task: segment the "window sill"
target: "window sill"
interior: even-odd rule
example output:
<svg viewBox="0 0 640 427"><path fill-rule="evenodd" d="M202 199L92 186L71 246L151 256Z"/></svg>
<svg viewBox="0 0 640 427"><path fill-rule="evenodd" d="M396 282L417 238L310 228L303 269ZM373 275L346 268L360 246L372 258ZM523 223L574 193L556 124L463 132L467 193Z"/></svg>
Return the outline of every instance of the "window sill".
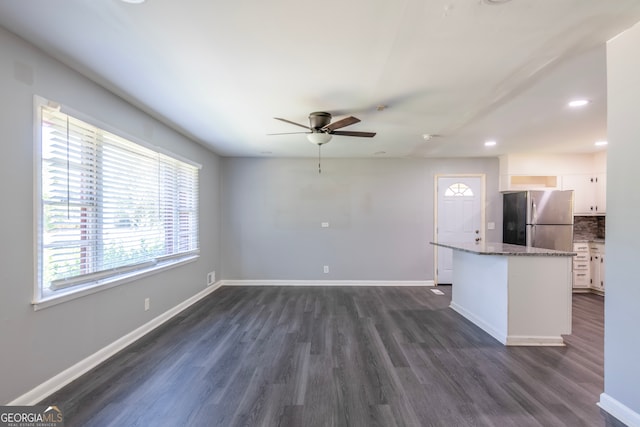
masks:
<svg viewBox="0 0 640 427"><path fill-rule="evenodd" d="M90 295L156 274L177 267L196 261L200 256L196 254L143 269L118 275L95 283L57 291L52 295L48 295L32 302L34 311L36 311Z"/></svg>

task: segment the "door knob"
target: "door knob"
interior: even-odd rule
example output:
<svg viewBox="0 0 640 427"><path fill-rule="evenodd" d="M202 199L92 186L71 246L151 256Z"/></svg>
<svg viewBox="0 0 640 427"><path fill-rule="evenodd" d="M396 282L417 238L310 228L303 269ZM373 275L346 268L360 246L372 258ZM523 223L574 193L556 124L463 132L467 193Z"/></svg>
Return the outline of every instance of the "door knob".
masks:
<svg viewBox="0 0 640 427"><path fill-rule="evenodd" d="M478 237L476 238L475 239L476 243L480 242L482 240L480 239L482 238Z"/></svg>

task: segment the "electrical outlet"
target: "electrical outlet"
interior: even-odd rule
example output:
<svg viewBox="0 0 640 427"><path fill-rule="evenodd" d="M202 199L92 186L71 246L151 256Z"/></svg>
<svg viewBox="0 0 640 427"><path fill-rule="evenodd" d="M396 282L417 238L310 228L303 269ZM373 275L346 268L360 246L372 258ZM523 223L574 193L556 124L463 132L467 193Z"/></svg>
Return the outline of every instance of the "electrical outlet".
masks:
<svg viewBox="0 0 640 427"><path fill-rule="evenodd" d="M325 265L323 268L323 272L325 273L329 273L329 266Z"/></svg>
<svg viewBox="0 0 640 427"><path fill-rule="evenodd" d="M144 303L144 310L147 311L150 309L150 298L145 298Z"/></svg>
<svg viewBox="0 0 640 427"><path fill-rule="evenodd" d="M210 286L214 284L216 280L216 276L215 271L214 271L207 273L207 286Z"/></svg>

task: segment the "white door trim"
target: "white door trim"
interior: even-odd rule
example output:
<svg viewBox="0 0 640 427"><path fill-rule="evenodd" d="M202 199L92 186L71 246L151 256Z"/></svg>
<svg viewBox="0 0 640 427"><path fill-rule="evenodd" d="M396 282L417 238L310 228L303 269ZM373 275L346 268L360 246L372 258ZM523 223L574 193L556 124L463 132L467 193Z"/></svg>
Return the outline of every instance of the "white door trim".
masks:
<svg viewBox="0 0 640 427"><path fill-rule="evenodd" d="M440 178L457 178L455 177L466 178L473 177L480 178L481 182L481 194L480 199L481 213L480 235L485 239L485 230L486 190L486 174L482 173L476 174L434 174L434 201L433 205L434 209L433 241L437 243L438 235L437 231L438 225L438 182ZM433 246L434 250L433 268L434 274L434 282L437 287L438 283L438 246Z"/></svg>

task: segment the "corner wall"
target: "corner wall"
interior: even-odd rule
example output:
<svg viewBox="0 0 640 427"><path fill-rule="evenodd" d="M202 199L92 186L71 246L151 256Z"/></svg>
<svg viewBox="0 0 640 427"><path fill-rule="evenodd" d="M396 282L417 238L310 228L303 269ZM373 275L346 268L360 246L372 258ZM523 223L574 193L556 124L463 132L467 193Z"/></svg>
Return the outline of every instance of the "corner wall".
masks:
<svg viewBox="0 0 640 427"><path fill-rule="evenodd" d="M640 193L635 189L638 173L638 160L640 156L640 121L638 117L638 102L640 92L640 22L633 27L610 41L607 46L608 119L607 190L606 288L605 309L605 389L600 401L601 407L631 426L640 426L640 335L636 327L640 324L640 278L637 269L640 237L640 228L638 223L640 208Z"/></svg>
<svg viewBox="0 0 640 427"><path fill-rule="evenodd" d="M216 270L221 277L219 247L219 159L217 155L180 135L16 36L0 28L0 91L2 98L0 109L0 132L2 151L0 158L0 191L3 197L3 207L0 211L0 404L8 403L159 315L187 300L205 288L207 271ZM33 99L34 93L85 113L124 132L204 165L200 173L200 257L198 261L110 289L34 312L31 303L35 268L34 219L34 156ZM143 301L148 297L151 302L151 310L144 312Z"/></svg>

